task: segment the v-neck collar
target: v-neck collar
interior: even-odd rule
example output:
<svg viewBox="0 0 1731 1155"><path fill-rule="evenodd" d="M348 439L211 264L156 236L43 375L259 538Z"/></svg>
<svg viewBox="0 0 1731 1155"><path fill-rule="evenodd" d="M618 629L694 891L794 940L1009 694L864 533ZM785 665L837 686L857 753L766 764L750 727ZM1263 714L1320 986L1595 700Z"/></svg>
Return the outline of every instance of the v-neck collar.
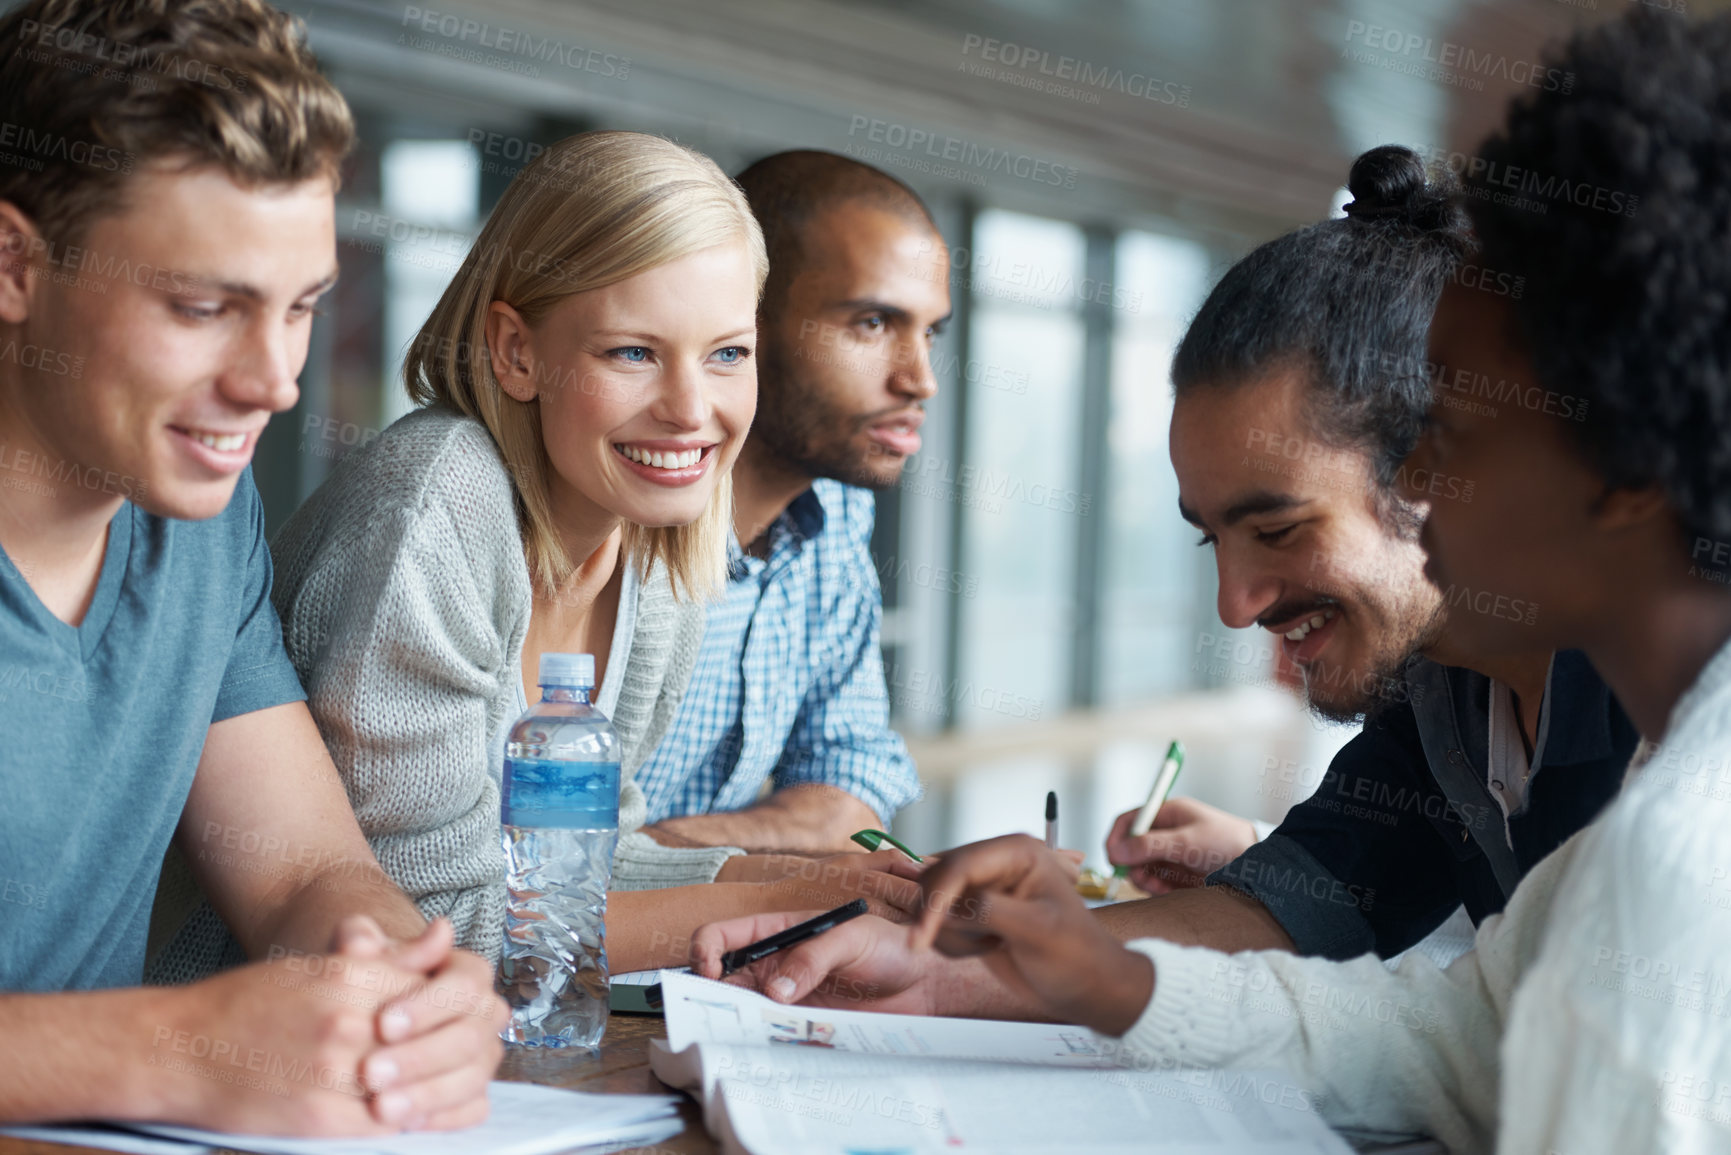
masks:
<svg viewBox="0 0 1731 1155"><path fill-rule="evenodd" d="M77 655L81 661L87 661L97 649L117 607L133 544L134 506L126 501L108 524L104 558L91 602L80 624L75 627L56 616L45 604L4 549L0 547L0 566L21 592L21 601L35 616L40 627L63 648Z"/></svg>

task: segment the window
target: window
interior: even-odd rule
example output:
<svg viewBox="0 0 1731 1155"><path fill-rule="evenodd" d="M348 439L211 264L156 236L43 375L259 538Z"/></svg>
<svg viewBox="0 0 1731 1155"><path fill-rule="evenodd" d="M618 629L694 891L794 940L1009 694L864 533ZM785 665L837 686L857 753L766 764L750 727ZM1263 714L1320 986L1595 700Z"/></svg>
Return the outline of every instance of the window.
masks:
<svg viewBox="0 0 1731 1155"><path fill-rule="evenodd" d="M1084 331L1080 308L1085 246L1082 231L1071 224L1004 212L985 212L978 217L968 267L974 294L971 334L972 358L986 368L968 388L963 460L946 469L963 523L960 568L979 579L975 596L963 600L958 665L952 693L954 723L963 728L983 728L1052 716L1068 704L1078 518L1090 515L1077 483Z"/></svg>
<svg viewBox="0 0 1731 1155"><path fill-rule="evenodd" d="M396 140L387 145L381 153L381 195L386 239L383 326L385 376L382 393L382 424L387 425L410 410L411 404L401 382L404 354L453 278L469 249L479 213L480 169L474 147L463 140Z"/></svg>
<svg viewBox="0 0 1731 1155"><path fill-rule="evenodd" d="M1107 431L1109 498L1104 504L1107 531L1103 534L1099 697L1102 704L1115 705L1190 688L1194 683L1190 670L1196 623L1212 619L1212 607L1202 603L1213 557L1194 548L1195 532L1177 516L1177 483L1169 460L1167 438L1172 405L1170 363L1188 321L1200 305L1211 282L1208 252L1195 242L1143 232L1129 232L1117 240L1109 420Z"/></svg>

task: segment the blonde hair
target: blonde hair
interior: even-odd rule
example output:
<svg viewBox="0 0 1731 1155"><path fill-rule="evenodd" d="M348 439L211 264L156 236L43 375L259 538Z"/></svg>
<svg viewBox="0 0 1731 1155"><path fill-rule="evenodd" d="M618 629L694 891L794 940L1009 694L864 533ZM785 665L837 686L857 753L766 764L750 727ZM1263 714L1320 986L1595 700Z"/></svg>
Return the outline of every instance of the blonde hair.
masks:
<svg viewBox="0 0 1731 1155"><path fill-rule="evenodd" d="M494 300L509 304L532 326L563 300L577 293L604 287L713 246L745 241L755 269L758 294L767 274L767 256L760 229L740 189L706 156L659 137L634 132L608 131L578 134L552 145L514 178L409 350L404 369L406 389L417 404L444 406L480 420L491 433L512 477L530 574L542 596L552 597L574 569L553 526L548 493L549 470L538 404L512 399L494 377L484 327ZM706 510L690 525L665 527L623 526L622 558L645 575L656 562L664 563L676 591L696 600L709 596L725 579L727 541L733 513L731 476L722 474Z"/></svg>

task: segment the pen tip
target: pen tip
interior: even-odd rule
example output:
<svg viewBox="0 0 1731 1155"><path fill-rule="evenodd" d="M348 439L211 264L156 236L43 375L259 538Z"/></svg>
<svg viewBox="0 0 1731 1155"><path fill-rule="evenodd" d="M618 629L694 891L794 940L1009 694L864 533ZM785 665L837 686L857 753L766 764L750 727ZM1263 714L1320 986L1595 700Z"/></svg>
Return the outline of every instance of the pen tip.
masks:
<svg viewBox="0 0 1731 1155"><path fill-rule="evenodd" d="M1057 817L1057 797L1054 791L1049 791L1046 796L1045 811L1045 817L1047 821L1055 821Z"/></svg>

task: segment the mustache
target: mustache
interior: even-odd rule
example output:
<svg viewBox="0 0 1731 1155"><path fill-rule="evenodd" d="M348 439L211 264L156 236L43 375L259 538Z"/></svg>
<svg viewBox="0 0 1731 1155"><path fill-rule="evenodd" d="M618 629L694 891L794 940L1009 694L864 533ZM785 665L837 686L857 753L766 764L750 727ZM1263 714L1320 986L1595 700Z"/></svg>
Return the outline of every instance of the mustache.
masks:
<svg viewBox="0 0 1731 1155"><path fill-rule="evenodd" d="M1291 600L1280 603L1270 609L1256 619L1256 624L1265 628L1291 621L1300 616L1308 616L1324 609L1337 607L1341 604L1338 599L1322 595L1306 600Z"/></svg>
<svg viewBox="0 0 1731 1155"><path fill-rule="evenodd" d="M925 406L920 402L895 406L853 418L854 430L858 432L892 417L924 412Z"/></svg>

